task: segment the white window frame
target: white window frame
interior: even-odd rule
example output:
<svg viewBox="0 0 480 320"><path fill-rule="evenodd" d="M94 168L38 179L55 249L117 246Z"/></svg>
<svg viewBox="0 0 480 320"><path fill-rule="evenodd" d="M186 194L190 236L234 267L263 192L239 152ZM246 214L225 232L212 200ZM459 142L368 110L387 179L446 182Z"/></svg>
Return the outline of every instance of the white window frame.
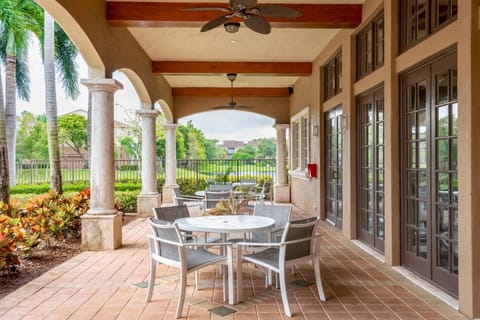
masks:
<svg viewBox="0 0 480 320"><path fill-rule="evenodd" d="M309 163L310 153L310 122L309 105L296 114L291 118L290 127L291 146L290 175L296 176L304 178L307 172L307 163Z"/></svg>

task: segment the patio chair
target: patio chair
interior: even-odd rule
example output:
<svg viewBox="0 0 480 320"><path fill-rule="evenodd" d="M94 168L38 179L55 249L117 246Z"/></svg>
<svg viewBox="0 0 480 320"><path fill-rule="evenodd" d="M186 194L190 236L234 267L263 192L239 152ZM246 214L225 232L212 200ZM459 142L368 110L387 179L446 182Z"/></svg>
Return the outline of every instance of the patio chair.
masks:
<svg viewBox="0 0 480 320"><path fill-rule="evenodd" d="M257 202L259 203L263 202L268 201L273 205L272 191L272 182L268 181L265 181L259 192L251 192L251 194L255 196Z"/></svg>
<svg viewBox="0 0 480 320"><path fill-rule="evenodd" d="M237 292L238 300L242 301L242 263L245 262L254 264L270 270L279 274L281 295L286 316L292 316L288 301L286 283L286 270L293 265L306 262L312 263L314 268L317 288L320 300L326 301L321 279L320 267L319 244L319 234L314 233L314 229L319 219L318 217L307 223L287 223L279 243L269 243L241 242L237 243ZM265 250L251 254L243 254L244 247L250 247L252 246L269 246Z"/></svg>
<svg viewBox="0 0 480 320"><path fill-rule="evenodd" d="M202 204L203 206L203 197L190 195L183 195L179 187L174 187L176 188L173 188L174 193L174 197L173 198L176 205L184 205L184 204L188 206L197 206L201 209Z"/></svg>
<svg viewBox="0 0 480 320"><path fill-rule="evenodd" d="M163 264L180 269L180 292L176 310L176 318L181 317L185 296L187 281L187 274L196 271L214 264L228 264L228 286L230 296L233 296L233 277L232 254L232 245L227 243L217 244L204 244L200 247L196 247L195 244L185 243L176 224L166 224L160 220L150 218L149 222L153 230L153 234L148 236L150 251L150 270L149 285L146 297L147 302L151 301L155 281L157 264ZM220 255L212 252L206 249L210 245L221 246L226 249L227 255ZM223 272L223 279L224 301L226 300L225 288L227 287L226 272Z"/></svg>
<svg viewBox="0 0 480 320"><path fill-rule="evenodd" d="M230 239L229 241L233 242L244 241L260 243L280 242L282 234L286 225L290 220L292 209L292 205L277 205L267 206L263 203L259 203L254 207L253 215L272 218L275 222L275 224L272 229L265 231L260 231L252 232L248 240L245 234L243 239ZM272 284L272 275L269 269L265 270L265 288ZM254 246L245 249L252 253L265 248Z"/></svg>
<svg viewBox="0 0 480 320"><path fill-rule="evenodd" d="M221 200L229 201L231 196L231 191L212 191L206 190L205 193L204 205L204 209L205 211L209 209L215 208L218 202Z"/></svg>
<svg viewBox="0 0 480 320"><path fill-rule="evenodd" d="M230 183L222 184L215 183L217 184L212 184L208 186L208 191L218 191L216 192L225 191L232 191L233 187L234 186Z"/></svg>
<svg viewBox="0 0 480 320"><path fill-rule="evenodd" d="M175 222L176 219L181 218L189 217L190 215L187 207L184 203L183 205L171 206L152 208L154 216L154 218L171 223ZM198 242L196 238L191 231L181 231L184 238L187 242L190 241ZM204 242L211 243L222 241L222 237L215 237L209 238L207 233L205 233Z"/></svg>
<svg viewBox="0 0 480 320"><path fill-rule="evenodd" d="M265 231L260 231L252 232L248 239L245 234L243 241L255 242L259 243L278 242L283 231L286 225L290 220L292 209L292 205L277 205L267 206L263 203L258 203L255 207L253 211L253 215L271 218L276 222L272 229ZM238 239L230 239L234 242L239 241Z"/></svg>

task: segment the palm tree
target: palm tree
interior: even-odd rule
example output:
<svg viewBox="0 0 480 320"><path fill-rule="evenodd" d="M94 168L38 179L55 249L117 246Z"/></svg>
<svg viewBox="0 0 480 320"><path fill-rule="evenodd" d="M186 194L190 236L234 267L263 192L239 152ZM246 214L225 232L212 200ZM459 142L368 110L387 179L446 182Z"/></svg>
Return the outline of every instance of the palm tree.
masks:
<svg viewBox="0 0 480 320"><path fill-rule="evenodd" d="M26 56L29 36L33 33L41 37L41 26L39 23L41 15L41 9L31 0L1 0L0 5L0 54L6 66L6 72L5 81L6 85L5 94L5 122L9 169L10 185L15 185L15 148L16 126L16 97L17 93L21 99L29 100L29 84L28 69L26 63Z"/></svg>
<svg viewBox="0 0 480 320"><path fill-rule="evenodd" d="M78 75L76 70L75 59L77 55L77 49L62 29L56 24L51 16L46 12L44 12L44 37L43 41L44 57L44 65L46 104L47 130L49 153L50 169L51 173L50 188L62 194L62 184L60 154L58 134L58 118L56 94L55 67L55 61L58 67L64 89L67 95L73 99L77 97L79 93L78 86Z"/></svg>
<svg viewBox="0 0 480 320"><path fill-rule="evenodd" d="M5 116L5 112L3 100L3 92L1 72L0 73L0 201L7 204L10 202L9 195L10 197L9 184L9 173L7 147L6 139Z"/></svg>

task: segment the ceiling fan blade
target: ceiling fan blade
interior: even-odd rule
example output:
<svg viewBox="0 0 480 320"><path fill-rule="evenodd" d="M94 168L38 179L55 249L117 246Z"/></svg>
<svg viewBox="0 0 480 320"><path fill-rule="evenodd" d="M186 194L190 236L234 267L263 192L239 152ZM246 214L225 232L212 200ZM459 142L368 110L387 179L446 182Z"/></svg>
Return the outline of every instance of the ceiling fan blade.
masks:
<svg viewBox="0 0 480 320"><path fill-rule="evenodd" d="M230 14L226 14L228 15L221 16L214 19L208 22L201 28L201 32L204 32L210 30L227 22L231 17L231 15Z"/></svg>
<svg viewBox="0 0 480 320"><path fill-rule="evenodd" d="M238 109L249 109L253 108L251 106L241 105L237 105L233 108Z"/></svg>
<svg viewBox="0 0 480 320"><path fill-rule="evenodd" d="M271 26L270 26L269 22L262 17L258 15L251 14L247 14L244 18L244 22L247 27L256 32L263 34L269 34L271 30Z"/></svg>
<svg viewBox="0 0 480 320"><path fill-rule="evenodd" d="M217 106L210 108L213 109L217 110L222 109L229 109L232 107L225 105L221 106Z"/></svg>
<svg viewBox="0 0 480 320"><path fill-rule="evenodd" d="M249 8L256 6L257 2L257 0L230 0L229 3L231 8L238 8L239 5Z"/></svg>
<svg viewBox="0 0 480 320"><path fill-rule="evenodd" d="M218 11L229 12L233 11L229 8L221 7L196 7L194 8L189 8L181 9L181 11Z"/></svg>
<svg viewBox="0 0 480 320"><path fill-rule="evenodd" d="M258 14L265 16L284 18L294 18L302 16L302 13L294 9L285 6L275 5L271 5L265 4L267 5L259 5L254 8L258 9Z"/></svg>

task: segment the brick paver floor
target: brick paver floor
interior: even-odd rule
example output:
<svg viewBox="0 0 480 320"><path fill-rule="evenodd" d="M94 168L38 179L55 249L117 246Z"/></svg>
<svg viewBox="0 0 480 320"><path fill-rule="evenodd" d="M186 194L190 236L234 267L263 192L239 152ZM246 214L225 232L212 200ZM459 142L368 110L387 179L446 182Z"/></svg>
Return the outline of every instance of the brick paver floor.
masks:
<svg viewBox="0 0 480 320"><path fill-rule="evenodd" d="M147 236L150 230L145 218L138 218L123 227L123 248L110 252L83 252L32 281L0 300L0 319L103 319L173 319L177 300L178 273L176 269L159 265L153 299L149 304L145 302L146 287L149 271ZM303 286L294 283L295 279L314 282L313 269L308 265L299 265L296 273L290 274L287 280L289 299L294 319L409 319L466 319L463 315L448 305L417 286L343 237L339 231L322 221L319 228L322 233L322 276L327 298L327 302L320 302L315 284ZM244 283L244 302L231 306L222 301L222 278L216 266L200 271L199 291L195 289L193 275L189 276L186 300L183 311L183 317L190 320L199 319L273 320L289 318L284 315L279 289L264 287L264 274L256 268L245 266ZM224 306L235 309L235 313L222 317L208 310L219 306Z"/></svg>

